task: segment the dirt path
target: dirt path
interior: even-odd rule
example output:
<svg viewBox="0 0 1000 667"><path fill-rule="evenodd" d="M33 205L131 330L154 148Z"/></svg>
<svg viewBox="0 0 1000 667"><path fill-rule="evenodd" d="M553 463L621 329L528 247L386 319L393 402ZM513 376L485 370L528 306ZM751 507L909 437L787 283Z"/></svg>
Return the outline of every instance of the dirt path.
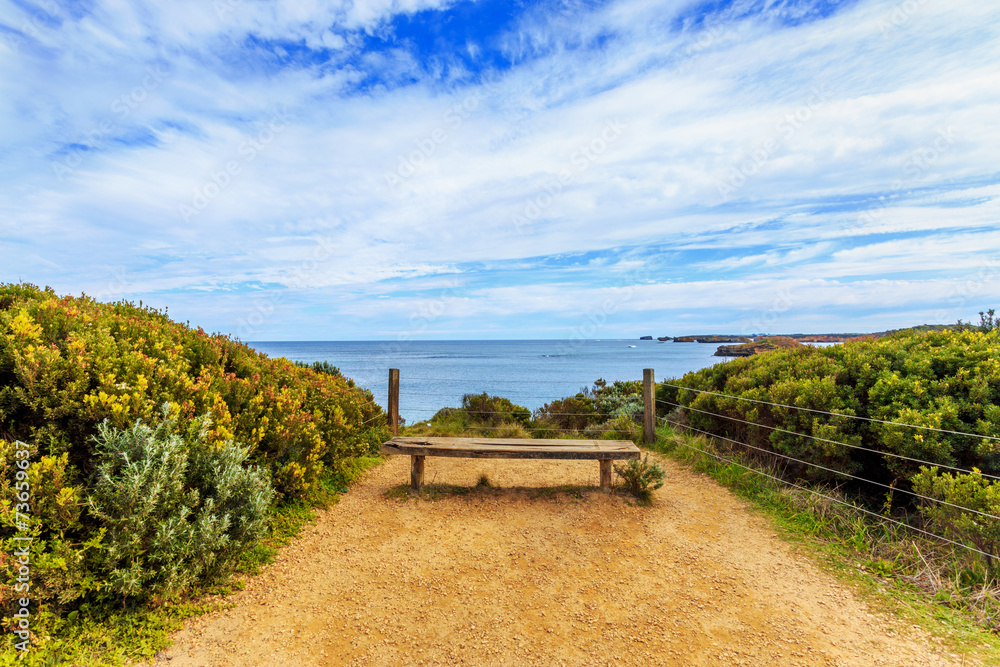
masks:
<svg viewBox="0 0 1000 667"><path fill-rule="evenodd" d="M875 614L833 579L797 555L740 502L715 483L664 460L668 480L651 507L634 507L626 497L599 493L597 462L493 460L427 458L427 481L472 486L485 473L497 487L432 500L388 498L386 492L409 479L409 457L395 457L369 474L234 598L236 607L188 621L158 662L171 665L728 665L963 665L919 630ZM584 486L580 493L555 488L567 484Z"/></svg>

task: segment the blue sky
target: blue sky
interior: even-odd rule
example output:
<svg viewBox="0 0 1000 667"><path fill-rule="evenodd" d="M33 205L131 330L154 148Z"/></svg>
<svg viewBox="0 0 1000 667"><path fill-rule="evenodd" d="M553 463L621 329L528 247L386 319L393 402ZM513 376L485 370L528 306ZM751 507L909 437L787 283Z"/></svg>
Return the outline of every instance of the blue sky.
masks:
<svg viewBox="0 0 1000 667"><path fill-rule="evenodd" d="M924 323L949 323L1000 303L1000 4L976 0L830 1L780 0L526 2L421 0L372 0L282 3L240 0L2 2L0 9L0 281L25 281L108 300L142 300L193 324L249 340L323 340L628 337L709 333L872 331Z"/></svg>

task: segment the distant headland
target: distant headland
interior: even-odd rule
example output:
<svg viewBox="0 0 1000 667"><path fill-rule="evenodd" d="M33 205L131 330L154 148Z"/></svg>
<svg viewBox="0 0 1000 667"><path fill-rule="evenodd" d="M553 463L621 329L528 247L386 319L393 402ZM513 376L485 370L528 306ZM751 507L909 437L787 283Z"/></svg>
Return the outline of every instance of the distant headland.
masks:
<svg viewBox="0 0 1000 667"><path fill-rule="evenodd" d="M722 334L690 335L673 337L667 336L660 336L655 339L661 342L672 341L676 343L700 343L721 345L714 356L733 357L748 356L775 349L787 349L799 347L806 343L837 343L861 340L871 340L891 335L903 331L933 331L954 328L955 325L926 325L868 333L855 332L846 333L805 334L801 333L787 334ZM653 341L653 335L642 335L638 340ZM728 343L736 343L736 345L724 345Z"/></svg>

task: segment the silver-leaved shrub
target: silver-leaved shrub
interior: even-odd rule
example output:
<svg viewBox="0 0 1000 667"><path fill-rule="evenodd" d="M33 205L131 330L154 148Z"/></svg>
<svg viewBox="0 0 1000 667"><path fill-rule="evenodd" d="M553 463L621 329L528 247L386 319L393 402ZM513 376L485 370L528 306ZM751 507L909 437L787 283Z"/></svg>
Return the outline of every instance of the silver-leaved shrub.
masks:
<svg viewBox="0 0 1000 667"><path fill-rule="evenodd" d="M105 593L125 598L166 598L198 582L208 583L231 573L242 551L263 535L274 493L267 473L254 466L244 466L248 454L234 442L212 443L206 438L210 424L207 416L194 421L184 436L177 433L177 421L167 418L155 427L138 422L124 430L100 423L95 439L97 458L95 477L88 500L91 515L100 521L106 533L94 563L105 576Z"/></svg>

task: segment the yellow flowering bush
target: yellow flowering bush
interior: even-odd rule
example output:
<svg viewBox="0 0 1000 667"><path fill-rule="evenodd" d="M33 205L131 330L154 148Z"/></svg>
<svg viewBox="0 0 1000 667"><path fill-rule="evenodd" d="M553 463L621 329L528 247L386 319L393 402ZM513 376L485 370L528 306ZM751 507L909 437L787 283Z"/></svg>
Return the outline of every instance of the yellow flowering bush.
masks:
<svg viewBox="0 0 1000 667"><path fill-rule="evenodd" d="M271 359L236 340L173 322L163 312L126 302L102 303L86 296L68 297L27 284L0 284L0 545L8 555L16 529L13 511L14 441L27 443L31 464L33 599L59 607L107 587L108 575L95 565L106 526L87 504L100 462L94 439L100 425L125 430L140 422L153 428L169 420L180 433L196 424L210 424L204 434L205 447L236 447L246 454L246 465L258 466L280 500L309 493L325 473L338 473L351 457L372 453L387 435L384 414L369 393L342 376L300 367L285 359ZM16 564L0 556L0 579L9 584Z"/></svg>

